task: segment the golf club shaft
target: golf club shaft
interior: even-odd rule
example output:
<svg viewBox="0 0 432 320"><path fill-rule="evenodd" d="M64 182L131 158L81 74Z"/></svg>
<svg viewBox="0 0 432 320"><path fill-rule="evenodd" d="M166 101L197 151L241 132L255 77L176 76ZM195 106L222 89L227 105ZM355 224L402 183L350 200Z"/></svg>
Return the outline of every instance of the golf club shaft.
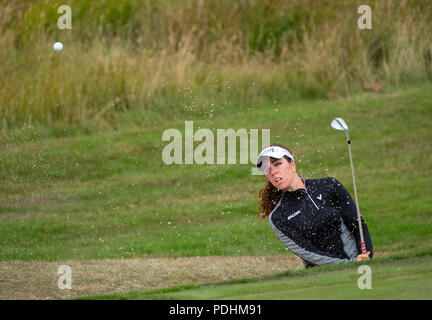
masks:
<svg viewBox="0 0 432 320"><path fill-rule="evenodd" d="M361 243L361 249L363 254L367 253L366 252L366 249L364 239L362 224L360 211L357 193L355 178L353 163L352 158L350 143L350 140L348 136L348 146L350 161L351 168L353 180L355 198L357 213L359 228Z"/></svg>

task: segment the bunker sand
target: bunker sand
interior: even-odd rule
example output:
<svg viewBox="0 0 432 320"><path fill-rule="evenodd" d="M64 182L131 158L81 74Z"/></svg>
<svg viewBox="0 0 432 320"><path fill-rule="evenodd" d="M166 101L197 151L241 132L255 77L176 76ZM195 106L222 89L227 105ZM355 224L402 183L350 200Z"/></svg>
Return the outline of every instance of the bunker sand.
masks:
<svg viewBox="0 0 432 320"><path fill-rule="evenodd" d="M92 295L122 293L132 291L144 291L185 284L202 284L244 278L259 277L288 270L303 269L303 263L297 256L223 256L172 258L144 258L122 259L82 260L72 260L48 262L38 261L0 261L0 299L65 299ZM63 275L57 273L58 267L62 265L69 265L72 271L72 289L59 289L58 284L59 278Z"/></svg>

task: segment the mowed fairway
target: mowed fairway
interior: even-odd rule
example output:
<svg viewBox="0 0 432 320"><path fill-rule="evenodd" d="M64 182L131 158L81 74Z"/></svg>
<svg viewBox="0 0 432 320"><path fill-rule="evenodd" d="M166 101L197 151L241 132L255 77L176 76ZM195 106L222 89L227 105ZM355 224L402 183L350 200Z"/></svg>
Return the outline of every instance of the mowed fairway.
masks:
<svg viewBox="0 0 432 320"><path fill-rule="evenodd" d="M203 299L209 300L218 299L240 300L245 299L251 300L292 299L298 300L303 299L342 299L346 300L353 299L432 299L432 257L430 254L422 257L413 257L400 260L387 259L388 261L377 264L372 262L363 265L370 267L370 286L360 289L358 284L359 278L365 275L364 271L359 272L358 265L352 263L348 266L341 266L323 267L313 270L290 272L286 275L281 274L257 280L243 281L248 283L206 285L189 288L185 287L180 287L164 290L145 292L131 292L126 294L88 297L94 299L164 299L188 300ZM366 284L365 280L360 279L360 286Z"/></svg>

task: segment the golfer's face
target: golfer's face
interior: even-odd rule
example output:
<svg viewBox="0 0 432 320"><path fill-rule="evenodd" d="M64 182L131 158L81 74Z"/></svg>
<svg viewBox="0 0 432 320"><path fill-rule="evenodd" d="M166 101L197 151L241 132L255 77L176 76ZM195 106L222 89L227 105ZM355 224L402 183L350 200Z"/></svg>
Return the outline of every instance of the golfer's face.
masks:
<svg viewBox="0 0 432 320"><path fill-rule="evenodd" d="M295 166L294 162L289 162L285 157L278 159L270 158L270 167L268 172L266 176L267 178L272 184L276 188L284 191L288 190L292 183L295 176Z"/></svg>

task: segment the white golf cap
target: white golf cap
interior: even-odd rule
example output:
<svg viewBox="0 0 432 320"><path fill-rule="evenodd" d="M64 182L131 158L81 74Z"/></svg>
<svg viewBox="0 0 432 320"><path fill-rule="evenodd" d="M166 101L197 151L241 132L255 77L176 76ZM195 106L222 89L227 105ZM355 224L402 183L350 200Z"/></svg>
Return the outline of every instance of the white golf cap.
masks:
<svg viewBox="0 0 432 320"><path fill-rule="evenodd" d="M294 161L294 158L292 154L287 150L283 148L276 146L271 146L263 149L259 155L257 159L257 163L256 164L258 169L266 174L268 173L268 169L270 168L270 158L274 158L279 159L285 156L286 156Z"/></svg>

